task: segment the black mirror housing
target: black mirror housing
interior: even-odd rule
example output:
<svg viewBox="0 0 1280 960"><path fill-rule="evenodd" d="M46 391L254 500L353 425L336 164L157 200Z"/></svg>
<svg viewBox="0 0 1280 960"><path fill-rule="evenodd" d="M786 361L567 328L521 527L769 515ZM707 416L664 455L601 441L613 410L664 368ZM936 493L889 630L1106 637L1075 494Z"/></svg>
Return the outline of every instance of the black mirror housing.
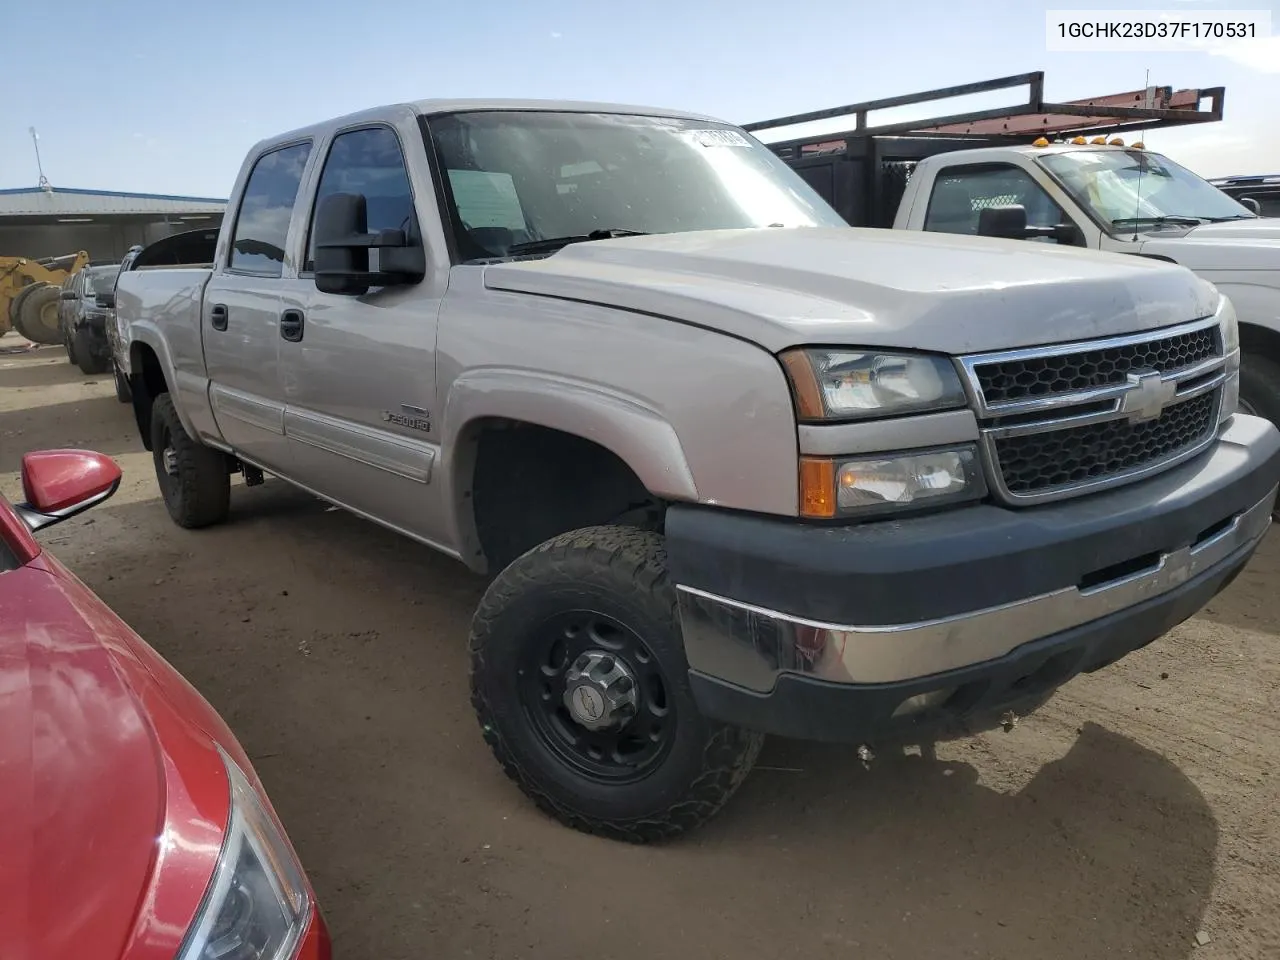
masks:
<svg viewBox="0 0 1280 960"><path fill-rule="evenodd" d="M983 236L1010 239L1027 239L1027 217L1025 207L1020 205L1005 205L985 208L979 212L978 235Z"/></svg>
<svg viewBox="0 0 1280 960"><path fill-rule="evenodd" d="M60 299L63 301L73 301L79 299L79 295L75 291L69 290L65 290L60 293Z"/></svg>
<svg viewBox="0 0 1280 960"><path fill-rule="evenodd" d="M324 198L317 207L313 231L315 240L315 284L321 292L360 297L374 286L405 285L420 282L425 275L425 253L423 247L401 230L383 230L376 233L368 233L366 197L358 194L335 194ZM370 249L378 250L378 270L370 270Z"/></svg>
<svg viewBox="0 0 1280 960"><path fill-rule="evenodd" d="M116 298L114 292L108 293L96 293L95 300L97 306L109 309L114 309L116 305Z"/></svg>
<svg viewBox="0 0 1280 960"><path fill-rule="evenodd" d="M1261 207L1258 201L1252 197L1242 197L1237 200L1240 204L1248 209L1256 216L1261 216Z"/></svg>

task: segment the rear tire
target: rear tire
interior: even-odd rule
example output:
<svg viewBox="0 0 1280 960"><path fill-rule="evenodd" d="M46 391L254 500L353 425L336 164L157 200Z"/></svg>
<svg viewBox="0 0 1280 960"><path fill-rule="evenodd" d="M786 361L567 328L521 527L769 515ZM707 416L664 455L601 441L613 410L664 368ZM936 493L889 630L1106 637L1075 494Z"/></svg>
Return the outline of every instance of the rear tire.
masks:
<svg viewBox="0 0 1280 960"><path fill-rule="evenodd" d="M107 361L94 351L92 332L86 327L82 327L73 335L72 342L74 347L75 361L82 372L87 375L94 375L103 373L107 368Z"/></svg>
<svg viewBox="0 0 1280 960"><path fill-rule="evenodd" d="M62 341L62 333L59 322L60 288L47 284L43 284L25 296L19 307L16 325L21 333L28 339L41 344L56 345Z"/></svg>
<svg viewBox="0 0 1280 960"><path fill-rule="evenodd" d="M656 533L620 527L592 527L558 536L520 557L492 582L475 614L470 639L472 702L487 742L506 774L544 811L574 829L637 844L666 839L703 824L727 802L750 771L763 741L762 735L708 720L699 713L688 682L688 669L677 617L675 591L667 576L664 540ZM616 713L613 729L590 731L565 705L564 692L573 690L574 671L591 656L603 656L610 670L621 664L627 686L608 686L635 698Z"/></svg>
<svg viewBox="0 0 1280 960"><path fill-rule="evenodd" d="M151 441L157 479L169 516L181 527L193 529L209 526L223 521L229 513L230 487L230 474L226 457L223 453L198 443L187 434L181 423L169 393L163 393L153 400L151 416Z"/></svg>

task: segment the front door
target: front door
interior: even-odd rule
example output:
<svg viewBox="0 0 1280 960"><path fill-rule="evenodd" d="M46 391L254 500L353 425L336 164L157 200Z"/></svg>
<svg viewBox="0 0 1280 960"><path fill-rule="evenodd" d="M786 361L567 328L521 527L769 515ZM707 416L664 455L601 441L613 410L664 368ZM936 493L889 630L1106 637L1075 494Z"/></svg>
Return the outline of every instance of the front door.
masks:
<svg viewBox="0 0 1280 960"><path fill-rule="evenodd" d="M291 310L291 325L280 339L280 364L286 399L285 432L290 441L288 474L324 496L423 539L435 541L444 538L427 492L438 457L439 416L435 406L435 341L441 290L433 289L430 277L416 285L372 289L359 297L321 293L311 280L315 253L308 224L302 278L288 286L286 307ZM391 126L375 125L345 131L335 136L320 175L312 211L325 197L335 193L362 194L367 200L369 232L395 228L423 242L400 138Z"/></svg>
<svg viewBox="0 0 1280 960"><path fill-rule="evenodd" d="M285 459L284 401L279 368L280 326L283 304L285 254L290 223L312 144L305 142L282 147L262 155L255 164L246 183L225 265L212 277L205 290L201 323L212 410L223 438L244 458L269 470L281 469Z"/></svg>

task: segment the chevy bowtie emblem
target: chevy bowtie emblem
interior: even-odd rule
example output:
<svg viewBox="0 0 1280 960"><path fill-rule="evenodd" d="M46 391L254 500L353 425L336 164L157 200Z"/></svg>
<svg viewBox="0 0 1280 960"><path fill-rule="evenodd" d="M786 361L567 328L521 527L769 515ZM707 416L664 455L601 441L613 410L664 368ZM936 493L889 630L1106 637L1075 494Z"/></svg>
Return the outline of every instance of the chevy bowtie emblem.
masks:
<svg viewBox="0 0 1280 960"><path fill-rule="evenodd" d="M1129 389L1122 397L1120 411L1127 415L1129 422L1134 423L1155 419L1160 416L1166 406L1176 396L1177 386L1175 382L1163 380L1160 373L1152 371L1141 373L1129 373L1127 377Z"/></svg>

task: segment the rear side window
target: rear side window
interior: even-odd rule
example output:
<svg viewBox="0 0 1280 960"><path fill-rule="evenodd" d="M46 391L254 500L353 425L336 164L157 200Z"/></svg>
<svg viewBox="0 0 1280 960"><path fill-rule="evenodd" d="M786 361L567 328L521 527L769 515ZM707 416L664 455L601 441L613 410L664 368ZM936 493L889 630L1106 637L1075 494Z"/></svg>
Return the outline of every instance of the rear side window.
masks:
<svg viewBox="0 0 1280 960"><path fill-rule="evenodd" d="M294 205L311 147L311 143L301 143L275 150L259 158L249 176L238 212L229 264L234 271L269 277L282 276L286 239Z"/></svg>
<svg viewBox="0 0 1280 960"><path fill-rule="evenodd" d="M366 199L368 232L390 229L403 230L410 238L419 236L413 198L401 145L395 133L388 127L373 127L343 133L335 138L322 171L312 212L312 223L321 202L328 196L342 193L363 195ZM305 272L314 270L314 239L311 235L313 225L309 230Z"/></svg>
<svg viewBox="0 0 1280 960"><path fill-rule="evenodd" d="M1019 205L1026 208L1028 226L1053 226L1065 222L1065 214L1037 182L1023 170L1009 165L961 167L949 169L939 174L931 196L924 228L929 231L977 235L981 210L989 207Z"/></svg>

